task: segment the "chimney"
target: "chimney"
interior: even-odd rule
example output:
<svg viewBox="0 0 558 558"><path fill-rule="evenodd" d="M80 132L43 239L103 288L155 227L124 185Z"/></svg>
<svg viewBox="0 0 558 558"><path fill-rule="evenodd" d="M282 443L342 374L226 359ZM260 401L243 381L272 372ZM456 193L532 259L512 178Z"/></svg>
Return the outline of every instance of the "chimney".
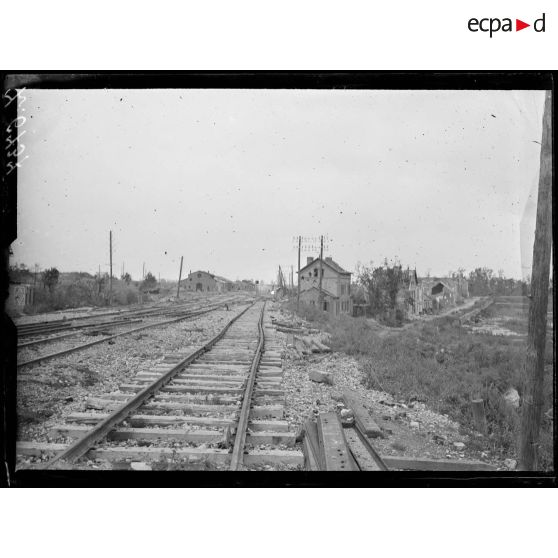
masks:
<svg viewBox="0 0 558 558"><path fill-rule="evenodd" d="M314 260L315 259L311 256L308 256L307 259L307 265L311 264Z"/></svg>
<svg viewBox="0 0 558 558"><path fill-rule="evenodd" d="M332 258L333 257L326 257L325 260L326 261L331 263L333 261Z"/></svg>

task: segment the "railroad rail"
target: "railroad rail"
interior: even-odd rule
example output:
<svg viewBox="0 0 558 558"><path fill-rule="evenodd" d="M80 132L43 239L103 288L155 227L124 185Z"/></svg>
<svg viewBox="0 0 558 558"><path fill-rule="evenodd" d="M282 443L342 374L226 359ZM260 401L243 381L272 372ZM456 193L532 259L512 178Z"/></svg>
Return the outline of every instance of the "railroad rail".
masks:
<svg viewBox="0 0 558 558"><path fill-rule="evenodd" d="M84 329L89 335L97 331L104 331L110 328L142 322L142 319L125 318L121 320L115 320L108 322L104 322L84 325L71 327L65 329L74 329L75 331L61 335L45 337L17 344L17 348L20 349L45 343L54 342L84 333Z"/></svg>
<svg viewBox="0 0 558 558"><path fill-rule="evenodd" d="M189 301L184 303L176 304L171 307L165 307L155 306L148 308L141 308L122 310L98 314L93 316L81 316L65 319L54 320L23 324L17 325L18 338L33 337L44 334L51 334L69 330L77 330L101 326L108 326L134 319L141 319L182 313L187 310L196 309L200 308L199 301ZM113 316L112 320L104 321L98 321L99 317ZM77 323L86 319L88 323ZM52 338L47 338L39 341L46 341Z"/></svg>
<svg viewBox="0 0 558 558"><path fill-rule="evenodd" d="M74 352L80 351L102 343L110 341L119 337L132 334L142 330L155 328L175 323L184 320L200 316L216 310L227 304L227 301L223 301L218 304L197 311L184 313L184 311L178 313L178 317L149 324L126 330L126 331L103 337L102 339L80 344L70 348L43 355L37 357L17 364L17 368L20 369L36 364L44 362L70 354ZM234 300L229 300L229 305ZM126 323L132 323L131 321Z"/></svg>
<svg viewBox="0 0 558 558"><path fill-rule="evenodd" d="M304 454L295 447L296 437L284 419L284 392L280 387L282 376L280 345L263 302L258 301L241 311L212 339L190 354L178 353L168 354L162 363L147 372L139 372L132 383L120 385L119 391L87 402L87 407L97 411L70 414L65 417L66 423L53 428L50 436L75 439L70 445L18 442L18 453L36 455L46 452L54 457L45 465L49 468L80 468L88 466L82 459L99 459L117 468L128 462L140 462L147 468L175 467L188 469L209 468L228 470L270 468L303 468Z"/></svg>

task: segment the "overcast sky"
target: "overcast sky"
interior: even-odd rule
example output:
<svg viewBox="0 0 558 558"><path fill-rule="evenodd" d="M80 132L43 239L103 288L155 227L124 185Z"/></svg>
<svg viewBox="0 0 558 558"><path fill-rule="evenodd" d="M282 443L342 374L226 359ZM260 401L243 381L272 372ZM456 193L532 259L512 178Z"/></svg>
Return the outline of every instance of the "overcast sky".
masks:
<svg viewBox="0 0 558 558"><path fill-rule="evenodd" d="M113 273L120 275L122 261L134 279L141 278L142 264L163 278L177 279L180 257L184 256L184 271L203 269L230 278L275 279L278 265L296 267L297 254L292 240L295 235L330 237L328 255L351 272L356 264L396 257L405 265L416 266L419 274L445 275L449 270L487 266L518 278L530 273L537 191L544 91L354 91L246 90L27 90L19 113L25 117L24 160L18 176L18 238L13 247L15 262L68 271L109 271L109 229L114 237Z"/></svg>

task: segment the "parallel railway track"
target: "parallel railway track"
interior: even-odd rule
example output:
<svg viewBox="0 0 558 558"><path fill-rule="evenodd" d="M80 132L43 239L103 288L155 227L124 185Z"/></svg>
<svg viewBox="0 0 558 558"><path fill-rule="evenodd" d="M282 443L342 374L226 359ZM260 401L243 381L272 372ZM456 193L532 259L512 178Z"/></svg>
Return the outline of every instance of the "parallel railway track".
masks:
<svg viewBox="0 0 558 558"><path fill-rule="evenodd" d="M143 308L129 309L103 313L90 316L86 316L24 324L18 324L17 329L19 339L64 332L71 330L79 330L104 326L110 326L129 321L162 316L168 317L174 315L179 315L191 310L199 310L210 301L200 304L200 301L191 301L177 304L170 307L153 306L149 308ZM47 342L55 337L46 337L31 343ZM110 320L98 318L105 318L112 315ZM230 302L232 300L224 300L223 303Z"/></svg>
<svg viewBox="0 0 558 558"><path fill-rule="evenodd" d="M166 355L164 362L148 371L138 373L132 383L120 385L119 391L95 400L92 405L103 412L73 413L65 417L66 422L53 428L51 436L76 440L68 445L19 442L18 453L30 455L47 454L53 458L45 465L49 468L87 468L88 460L97 459L114 469L140 460L148 468L182 468L187 469L210 468L230 470L269 468L303 468L304 454L295 447L295 436L284 419L284 394L280 386L282 374L280 348L263 302L256 302L233 318L217 336L191 354L174 353Z"/></svg>
<svg viewBox="0 0 558 558"><path fill-rule="evenodd" d="M110 341L116 338L138 332L142 330L156 328L203 315L222 307L226 303L230 304L236 301L234 299L221 301L220 303L194 311L172 309L167 312L166 316L178 316L167 320L159 321L138 327L134 327L115 334L105 336L102 338L89 342L80 344L70 348L41 355L34 358L18 362L17 368L22 369L33 365L38 364L79 351L84 350L99 344ZM69 334L40 340L20 345L19 349L34 345L57 341L75 334ZM111 327L115 327L137 323L135 319L118 323L113 323ZM93 331L100 326L96 323L93 329ZM103 326L103 331L106 331L107 327ZM80 329L80 334L84 331Z"/></svg>

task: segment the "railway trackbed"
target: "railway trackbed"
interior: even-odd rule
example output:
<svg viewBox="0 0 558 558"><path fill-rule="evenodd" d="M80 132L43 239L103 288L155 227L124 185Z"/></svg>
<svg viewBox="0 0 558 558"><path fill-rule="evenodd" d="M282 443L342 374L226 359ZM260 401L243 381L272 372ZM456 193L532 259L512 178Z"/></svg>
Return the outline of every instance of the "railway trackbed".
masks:
<svg viewBox="0 0 558 558"><path fill-rule="evenodd" d="M139 308L100 313L93 315L82 316L30 323L21 323L17 325L18 338L36 337L42 335L53 334L62 332L112 324L122 321L134 319L142 319L146 317L154 317L172 311L178 312L192 306L187 303L185 304L175 305L172 309L155 306L148 308ZM106 318L110 316L110 320Z"/></svg>
<svg viewBox="0 0 558 558"><path fill-rule="evenodd" d="M22 456L35 456L43 459L30 468L86 469L90 467L112 469L127 468L195 470L200 469L234 470L253 469L303 469L305 456L296 446L296 434L289 431L289 425L284 419L284 393L281 388L282 374L280 345L263 302L256 302L236 315L213 339L189 355L178 352L166 355L162 363L147 371L139 372L131 383L120 385L118 391L87 401L88 412L66 414L64 423L52 427L50 434L55 443L17 442L17 453Z"/></svg>
<svg viewBox="0 0 558 558"><path fill-rule="evenodd" d="M87 349L91 347L102 343L109 342L119 337L132 334L144 330L160 327L179 322L184 320L198 317L223 307L226 303L230 304L235 301L232 299L228 301L223 301L211 306L194 310L180 310L172 309L168 311L167 316L175 316L170 319L165 319L137 327L127 327L142 320L129 320L112 323L110 327L125 327L124 331L111 334L106 331L106 327L97 324L89 330L89 333L102 333L104 337L86 343L82 343L69 348L44 354L18 362L17 367L19 370L79 351ZM70 334L43 339L31 342L18 346L19 351L38 344L50 342L57 342L75 334ZM82 328L79 333L84 333Z"/></svg>
<svg viewBox="0 0 558 558"><path fill-rule="evenodd" d="M80 316L47 321L18 324L17 329L18 339L24 339L23 343L17 344L19 348L50 342L82 333L83 330L93 330L97 328L111 327L124 324L141 322L145 319L164 318L183 315L188 312L202 309L207 306L210 301L191 301L180 303L165 307L157 305L146 308L138 308L99 313L95 315ZM236 298L227 297L221 301L213 301L215 306L218 302L230 304L240 300ZM63 335L54 335L62 332Z"/></svg>

